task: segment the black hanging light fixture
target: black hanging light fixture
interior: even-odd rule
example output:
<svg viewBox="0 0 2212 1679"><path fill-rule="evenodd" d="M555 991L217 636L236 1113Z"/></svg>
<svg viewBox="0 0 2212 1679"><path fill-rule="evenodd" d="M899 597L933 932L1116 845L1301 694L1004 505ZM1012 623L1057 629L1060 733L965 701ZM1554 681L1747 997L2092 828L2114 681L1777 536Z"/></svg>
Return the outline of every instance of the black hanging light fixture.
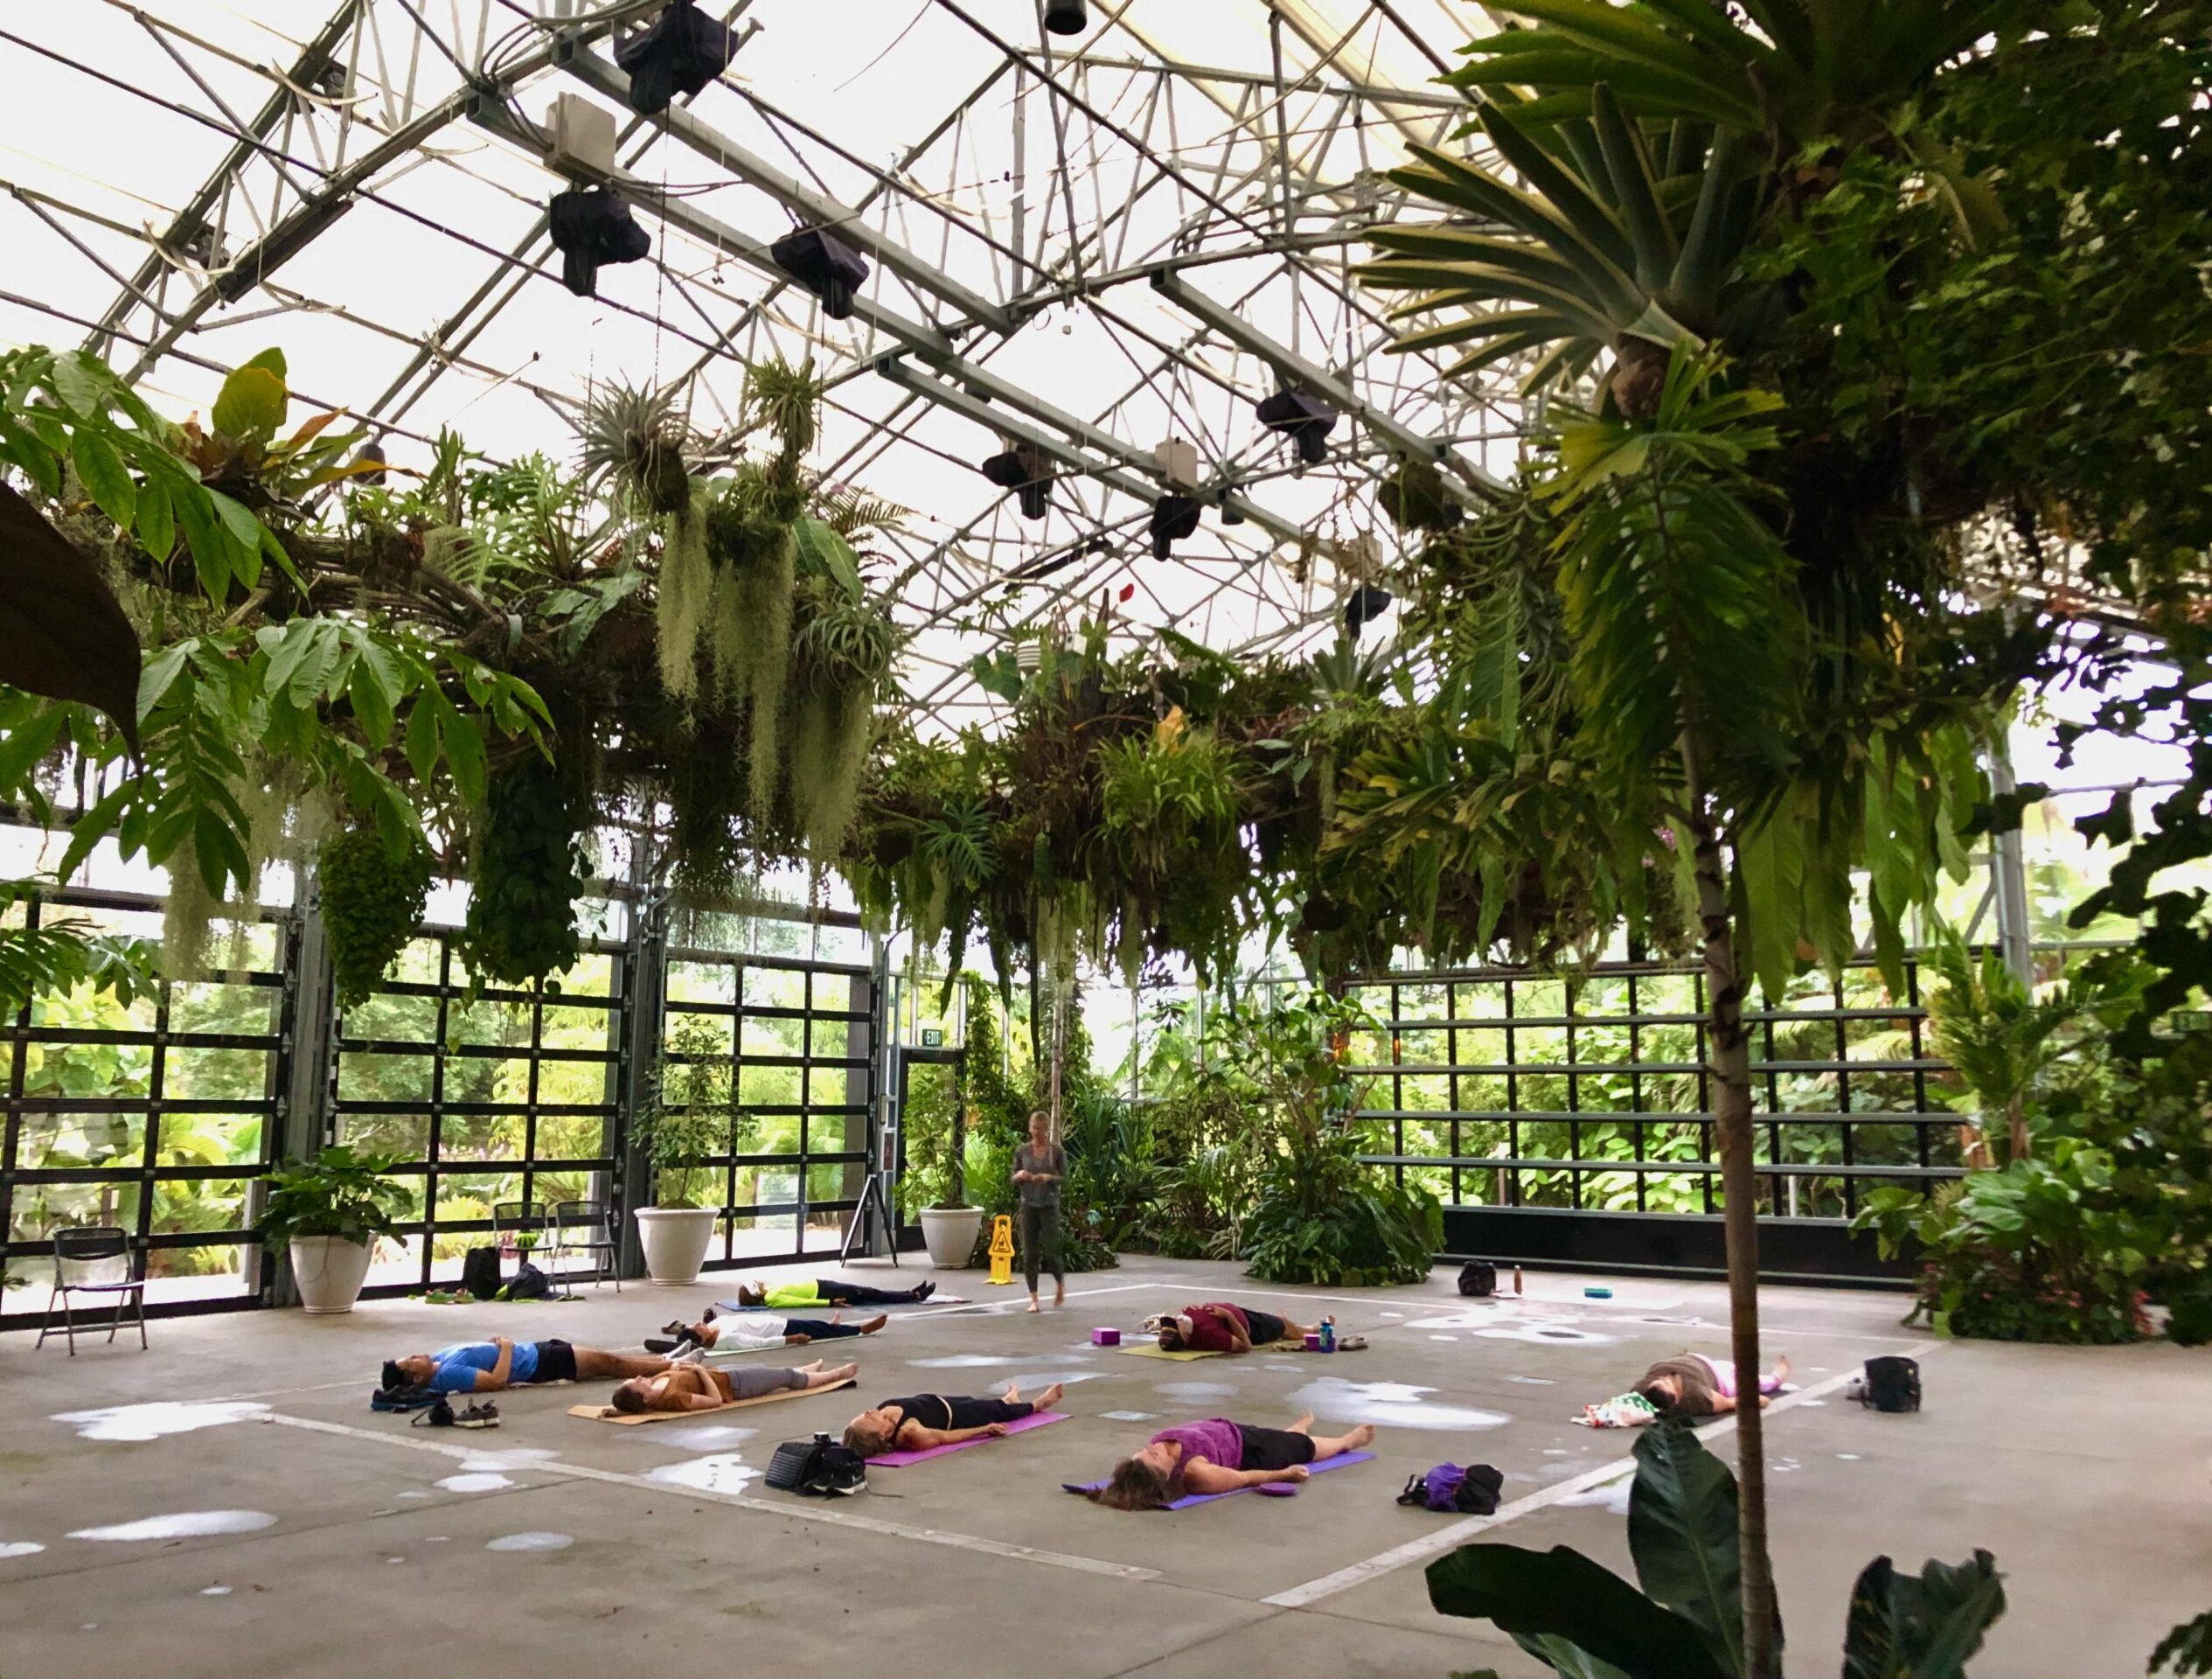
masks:
<svg viewBox="0 0 2212 1679"><path fill-rule="evenodd" d="M611 188L579 187L556 195L548 205L548 234L563 258L562 279L567 288L578 296L596 296L596 272L601 266L634 261L646 256L651 249L651 239L636 222L627 205Z"/></svg>
<svg viewBox="0 0 2212 1679"><path fill-rule="evenodd" d="M1155 504L1149 521L1153 556L1163 561L1170 557L1172 542L1193 536L1199 527L1200 504L1193 498L1173 493L1164 494Z"/></svg>
<svg viewBox="0 0 2212 1679"><path fill-rule="evenodd" d="M665 110L675 96L697 94L727 66L736 49L736 37L728 27L698 11L693 0L672 0L647 27L621 41L616 48L616 61L630 76L628 100L632 110L649 116Z"/></svg>
<svg viewBox="0 0 2212 1679"><path fill-rule="evenodd" d="M1326 440L1341 416L1336 409L1304 392L1287 387L1256 405L1256 416L1268 429L1294 441L1301 463L1311 466L1326 458Z"/></svg>
<svg viewBox="0 0 2212 1679"><path fill-rule="evenodd" d="M1374 622L1394 603L1395 596L1388 591L1374 585L1362 585L1353 590L1346 599L1342 612L1343 622L1347 634L1356 640L1366 624Z"/></svg>
<svg viewBox="0 0 2212 1679"><path fill-rule="evenodd" d="M1005 451L984 460L979 470L992 484L1015 491L1023 519L1033 521L1045 518L1051 505L1050 487L1052 474L1050 466L1032 444L1016 441Z"/></svg>
<svg viewBox="0 0 2212 1679"><path fill-rule="evenodd" d="M1086 0L1047 0L1043 16L1044 28L1052 33L1067 36L1080 35L1089 27Z"/></svg>
<svg viewBox="0 0 2212 1679"><path fill-rule="evenodd" d="M826 316L841 321L852 316L858 290L871 271L868 264L854 249L823 228L810 228L798 231L770 245L770 255L776 266L821 302Z"/></svg>

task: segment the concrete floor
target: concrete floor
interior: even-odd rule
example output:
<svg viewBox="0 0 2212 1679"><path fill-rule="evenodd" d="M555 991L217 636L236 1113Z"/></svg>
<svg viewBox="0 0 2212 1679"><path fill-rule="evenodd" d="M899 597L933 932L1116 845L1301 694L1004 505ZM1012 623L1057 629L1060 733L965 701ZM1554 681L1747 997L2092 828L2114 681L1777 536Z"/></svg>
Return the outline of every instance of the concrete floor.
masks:
<svg viewBox="0 0 2212 1679"><path fill-rule="evenodd" d="M1614 1278L1611 1301L1585 1300L1586 1277L1531 1275L1522 1300L1460 1302L1443 1270L1422 1287L1346 1295L1254 1287L1228 1266L1142 1260L1074 1282L1067 1311L1033 1320L975 1272L938 1277L978 1307L910 1309L858 1348L861 1389L714 1418L621 1430L567 1418L575 1389L504 1395L498 1432L435 1434L365 1408L379 1357L497 1333L623 1348L718 1292L634 1285L574 1304L448 1307L387 1301L331 1320L271 1312L157 1322L152 1350L0 1340L0 1670L8 1679L268 1675L369 1679L461 1668L527 1675L635 1672L689 1660L859 1679L970 1676L1429 1676L1493 1666L1507 1679L1541 1672L1489 1627L1435 1614L1420 1570L1470 1527L1392 1502L1407 1475L1443 1460L1494 1462L1507 1474L1495 1537L1534 1548L1565 1543L1626 1572L1620 1467L1630 1437L1571 1427L1568 1416L1684 1346L1725 1354L1725 1300L1718 1285ZM1937 1342L1896 1327L1900 1297L1775 1288L1763 1303L1770 1347L1792 1355L1805 1390L1770 1414L1771 1521L1794 1672L1834 1672L1850 1580L1879 1551L1909 1567L1988 1547L2006 1573L2011 1607L1973 1669L1979 1679L2083 1679L2138 1674L2160 1635L2212 1604L2212 1362L2166 1346L2089 1351ZM1169 1419L1213 1414L1287 1422L1310 1404L1327 1425L1374 1421L1381 1460L1315 1480L1293 1501L1248 1497L1172 1515L1111 1513L1062 1495L1058 1480L1096 1476ZM754 1476L778 1440L838 1426L865 1401L915 1390L971 1390L1061 1378L1074 1421L905 1470L876 1472L867 1495L825 1506L766 1490ZM1090 1348L1087 1328L1222 1296L1367 1331L1368 1352L1166 1362ZM1866 1414L1833 1390L1868 1355L1902 1349L1923 1359L1928 1408L1916 1418ZM252 1530L131 1541L72 1536L153 1516L252 1512ZM128 1408L223 1399L228 1411Z"/></svg>

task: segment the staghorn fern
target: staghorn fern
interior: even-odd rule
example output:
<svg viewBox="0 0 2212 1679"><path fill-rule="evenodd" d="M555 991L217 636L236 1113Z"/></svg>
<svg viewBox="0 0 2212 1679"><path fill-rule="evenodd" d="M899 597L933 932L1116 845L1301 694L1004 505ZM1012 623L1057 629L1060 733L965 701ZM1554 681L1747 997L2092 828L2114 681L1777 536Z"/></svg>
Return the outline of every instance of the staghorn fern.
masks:
<svg viewBox="0 0 2212 1679"><path fill-rule="evenodd" d="M796 367L778 357L750 366L748 370L744 402L748 421L764 426L776 436L783 462L795 463L810 449L817 435L817 415L824 387L810 357Z"/></svg>

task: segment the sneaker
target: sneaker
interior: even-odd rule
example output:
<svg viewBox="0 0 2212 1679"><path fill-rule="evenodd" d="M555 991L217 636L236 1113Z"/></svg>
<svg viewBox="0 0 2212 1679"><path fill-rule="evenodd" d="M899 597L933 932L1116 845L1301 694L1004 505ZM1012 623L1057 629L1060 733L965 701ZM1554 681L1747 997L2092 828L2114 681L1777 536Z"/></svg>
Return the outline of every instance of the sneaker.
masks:
<svg viewBox="0 0 2212 1679"><path fill-rule="evenodd" d="M466 1429L483 1429L500 1426L497 1407L490 1402L480 1404L471 1404L457 1415L449 1418L453 1426Z"/></svg>
<svg viewBox="0 0 2212 1679"><path fill-rule="evenodd" d="M917 1302L925 1301L934 1295L936 1291L936 1285L934 1281L925 1281L916 1286L915 1296Z"/></svg>
<svg viewBox="0 0 2212 1679"><path fill-rule="evenodd" d="M643 1345L645 1351L650 1354L666 1355L673 1353L683 1344L680 1341L662 1337L654 1337L644 1340Z"/></svg>

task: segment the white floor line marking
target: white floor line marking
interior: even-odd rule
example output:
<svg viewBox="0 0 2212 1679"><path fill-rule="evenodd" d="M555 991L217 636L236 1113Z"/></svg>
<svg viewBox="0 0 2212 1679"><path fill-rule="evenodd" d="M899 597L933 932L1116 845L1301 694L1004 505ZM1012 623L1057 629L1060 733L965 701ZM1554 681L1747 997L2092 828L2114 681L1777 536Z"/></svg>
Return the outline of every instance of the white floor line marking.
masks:
<svg viewBox="0 0 2212 1679"><path fill-rule="evenodd" d="M918 1529L874 1518L824 1508L792 1505L692 1487L673 1488L670 1483L626 1473L569 1463L556 1459L524 1465L523 1471L632 1487L664 1498L675 1494L757 1514L777 1515L1126 1580L1148 1581L1161 1578L1158 1571L932 1529ZM267 1422L319 1433L365 1440L455 1458L473 1456L498 1449L479 1439L463 1444L401 1436L327 1421L272 1414Z"/></svg>
<svg viewBox="0 0 2212 1679"><path fill-rule="evenodd" d="M1430 1559L1497 1528L1634 1473L1634 1457L1626 1456L1504 1505L1491 1515L1471 1517L1434 1530L1416 1540L1261 1600L1272 1607L1303 1608L1407 1566ZM1767 1418L1840 1390L1861 1373L1854 1368L1777 1399L1765 1411ZM1735 1420L1725 1418L1700 1431L1700 1439L1708 1442L1735 1432ZM1916 1346L1908 1350L1923 1358L1930 1348Z"/></svg>

